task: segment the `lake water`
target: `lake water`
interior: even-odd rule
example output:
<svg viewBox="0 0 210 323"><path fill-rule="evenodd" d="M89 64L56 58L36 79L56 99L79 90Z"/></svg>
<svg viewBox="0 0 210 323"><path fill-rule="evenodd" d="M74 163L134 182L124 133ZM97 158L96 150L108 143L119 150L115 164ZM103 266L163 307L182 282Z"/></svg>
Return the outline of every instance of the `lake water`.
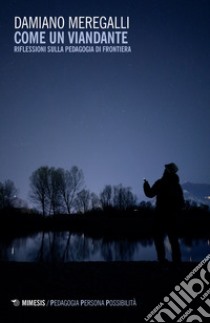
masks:
<svg viewBox="0 0 210 323"><path fill-rule="evenodd" d="M41 261L46 262L60 262L83 261L152 261L157 260L155 247L152 239L150 240L129 241L123 240L110 241L103 239L94 239L83 234L77 234L69 232L49 232L43 233L41 232L29 237L19 238L9 242L0 242L0 260L27 262L37 262ZM201 261L210 251L210 240L206 239L199 240L179 239L183 261ZM170 245L166 237L165 241L167 257L171 261L171 254Z"/></svg>

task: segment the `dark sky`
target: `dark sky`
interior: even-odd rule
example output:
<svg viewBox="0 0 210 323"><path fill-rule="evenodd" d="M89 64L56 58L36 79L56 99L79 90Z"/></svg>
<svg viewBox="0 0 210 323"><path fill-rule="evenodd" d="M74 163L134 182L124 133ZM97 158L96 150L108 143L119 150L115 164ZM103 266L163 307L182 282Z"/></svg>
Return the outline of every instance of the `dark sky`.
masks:
<svg viewBox="0 0 210 323"><path fill-rule="evenodd" d="M91 1L83 0L72 1L6 0L1 3L0 18L0 144L0 181L10 178L14 181L21 197L27 198L29 187L29 177L34 170L43 165L62 167L69 170L74 164L83 169L87 188L96 193L100 192L106 184L122 184L133 188L134 193L141 197L142 191L142 180L145 176L151 183L162 175L164 164L172 161L178 164L181 182L210 183L210 29L210 0L151 0ZM130 16L129 43L132 47L132 54L13 54L14 16L55 16L61 16Z"/></svg>

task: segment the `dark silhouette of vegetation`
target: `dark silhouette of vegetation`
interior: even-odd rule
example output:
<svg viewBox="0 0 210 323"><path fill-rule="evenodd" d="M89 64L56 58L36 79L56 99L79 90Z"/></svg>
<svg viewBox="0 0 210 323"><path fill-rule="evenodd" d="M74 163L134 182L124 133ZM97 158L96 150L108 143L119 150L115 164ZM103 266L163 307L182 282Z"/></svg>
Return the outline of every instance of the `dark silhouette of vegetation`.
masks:
<svg viewBox="0 0 210 323"><path fill-rule="evenodd" d="M109 210L114 208L115 209L121 211L126 211L133 208L137 207L137 198L132 192L131 188L129 187L125 187L121 184L112 187L111 185L106 185L103 190L100 194L100 198L101 206L104 211Z"/></svg>
<svg viewBox="0 0 210 323"><path fill-rule="evenodd" d="M32 200L38 204L41 208L43 215L52 214L66 213L71 214L73 209L76 208L78 194L84 185L84 176L82 170L79 170L78 167L74 166L68 171L61 168L47 167L49 166L42 166L33 172L30 178L30 183L31 191L30 196Z"/></svg>
<svg viewBox="0 0 210 323"><path fill-rule="evenodd" d="M85 188L84 176L82 170L75 166L68 170L46 166L42 166L33 172L30 178L30 196L37 206L39 210L29 209L22 203L17 203L17 190L13 182L8 180L4 183L0 183L0 236L17 236L31 234L32 232L63 231L78 232L97 237L106 237L110 239L120 238L121 239L138 240L139 238L152 239L154 234L153 225L156 213L155 209L152 203L148 201L137 202L137 197L133 193L130 187L126 187L121 184L117 185L105 185L99 196ZM184 210L177 212L177 220L179 224L176 232L179 237L189 236L196 237L208 235L208 230L210 223L210 214L208 205L198 205L194 202L186 201Z"/></svg>
<svg viewBox="0 0 210 323"><path fill-rule="evenodd" d="M47 211L47 209L49 202L49 185L50 187L49 178L50 170L48 166L44 166L46 167L41 167L32 173L31 178L30 176L31 193L30 195L32 199L40 205L42 209L42 214L45 215Z"/></svg>
<svg viewBox="0 0 210 323"><path fill-rule="evenodd" d="M76 206L77 210L81 213L87 213L90 208L90 203L91 195L89 191L89 190L84 189L80 191L77 195L76 201L74 202L76 202Z"/></svg>
<svg viewBox="0 0 210 323"><path fill-rule="evenodd" d="M64 209L64 213L66 213L71 214L74 209L75 212L76 204L76 199L79 192L84 189L84 176L83 171L76 166L74 166L69 170L63 170L62 168L62 179L60 184L61 193L61 197Z"/></svg>
<svg viewBox="0 0 210 323"><path fill-rule="evenodd" d="M111 185L106 185L103 190L100 194L100 198L101 206L103 210L109 209L112 205L112 200L113 190Z"/></svg>
<svg viewBox="0 0 210 323"><path fill-rule="evenodd" d="M68 214L54 214L45 217L41 214L29 209L21 209L13 208L5 209L0 211L0 237L12 237L25 236L36 232L63 231L68 231L78 233L83 233L96 238L123 239L136 240L143 239L153 239L154 235L154 226L155 210L153 206L149 206L146 201L134 210L121 211L113 208L108 211L98 210L93 210L86 213ZM190 237L195 239L200 238L209 237L210 217L210 213L209 209L194 205L190 205L178 215L178 220L179 226L177 230L177 234L179 238Z"/></svg>
<svg viewBox="0 0 210 323"><path fill-rule="evenodd" d="M14 206L15 201L17 193L17 190L14 184L11 180L6 180L4 183L0 182L0 209L10 208Z"/></svg>
<svg viewBox="0 0 210 323"><path fill-rule="evenodd" d="M30 178L30 189L31 187L30 197L37 205L40 208L43 215L80 213L85 213L92 209L97 210L101 209L105 211L112 209L123 211L136 207L137 199L130 187L125 187L121 184L113 186L109 185L106 185L98 197L95 193L91 193L89 190L85 189L83 172L77 166L73 166L70 170L65 170L61 168L58 168L43 166L33 172Z"/></svg>

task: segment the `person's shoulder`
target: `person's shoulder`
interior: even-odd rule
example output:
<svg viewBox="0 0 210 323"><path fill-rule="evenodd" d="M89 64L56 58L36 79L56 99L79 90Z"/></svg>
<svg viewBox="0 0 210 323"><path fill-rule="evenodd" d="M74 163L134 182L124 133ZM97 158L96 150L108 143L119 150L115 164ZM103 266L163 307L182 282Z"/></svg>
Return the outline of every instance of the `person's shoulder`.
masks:
<svg viewBox="0 0 210 323"><path fill-rule="evenodd" d="M163 179L161 177L160 179L156 180L153 186L153 187L157 187L161 185L163 183Z"/></svg>
<svg viewBox="0 0 210 323"><path fill-rule="evenodd" d="M180 181L179 176L176 174L174 174L174 179L178 184Z"/></svg>

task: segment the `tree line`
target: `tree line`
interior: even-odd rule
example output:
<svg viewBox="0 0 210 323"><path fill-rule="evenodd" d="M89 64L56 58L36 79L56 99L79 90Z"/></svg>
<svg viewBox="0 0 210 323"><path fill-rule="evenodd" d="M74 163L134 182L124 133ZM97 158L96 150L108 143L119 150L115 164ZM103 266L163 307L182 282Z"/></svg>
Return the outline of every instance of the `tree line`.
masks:
<svg viewBox="0 0 210 323"><path fill-rule="evenodd" d="M9 208L14 206L14 202L16 198L18 190L17 192L17 190L14 183L10 180L6 180L4 183L0 182L0 209L2 209Z"/></svg>
<svg viewBox="0 0 210 323"><path fill-rule="evenodd" d="M130 187L126 187L121 184L117 185L106 185L99 194L92 193L86 188L83 171L76 166L72 166L69 170L46 166L41 166L32 173L29 179L30 183L30 191L29 196L38 209L43 215L60 214L85 213L91 210L104 210L116 209L123 211L136 207L137 203L137 198ZM17 202L17 190L13 182L8 180L3 183L0 182L0 209L16 206Z"/></svg>

